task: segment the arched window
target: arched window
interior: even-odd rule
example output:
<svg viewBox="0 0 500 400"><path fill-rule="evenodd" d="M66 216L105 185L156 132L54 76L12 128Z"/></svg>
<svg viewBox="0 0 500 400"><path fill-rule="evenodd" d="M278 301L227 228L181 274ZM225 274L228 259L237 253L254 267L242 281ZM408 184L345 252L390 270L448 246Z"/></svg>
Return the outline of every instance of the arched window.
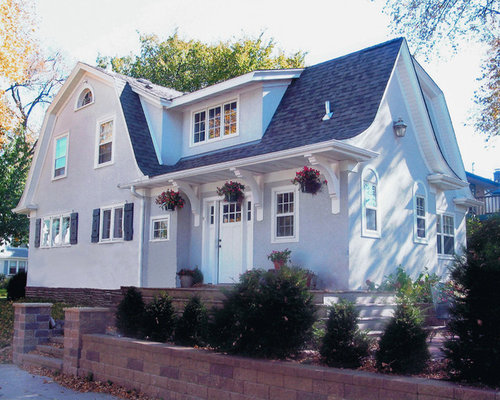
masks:
<svg viewBox="0 0 500 400"><path fill-rule="evenodd" d="M79 109L88 105L92 104L94 101L94 97L92 89L87 85L86 85L84 89L81 91L79 97L78 95L77 103L75 109Z"/></svg>
<svg viewBox="0 0 500 400"><path fill-rule="evenodd" d="M419 181L415 183L413 190L413 204L414 226L414 241L420 243L427 243L428 233L427 222L428 206L427 191L425 185Z"/></svg>
<svg viewBox="0 0 500 400"><path fill-rule="evenodd" d="M379 179L375 170L367 166L362 173L362 185L361 189L362 205L362 235L370 237L380 237L379 199L378 186Z"/></svg>

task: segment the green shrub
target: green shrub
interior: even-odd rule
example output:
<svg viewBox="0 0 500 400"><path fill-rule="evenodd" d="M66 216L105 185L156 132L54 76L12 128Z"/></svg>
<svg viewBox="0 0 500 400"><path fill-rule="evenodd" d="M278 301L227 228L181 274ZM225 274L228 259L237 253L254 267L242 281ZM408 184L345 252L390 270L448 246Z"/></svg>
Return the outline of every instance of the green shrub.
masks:
<svg viewBox="0 0 500 400"><path fill-rule="evenodd" d="M323 338L320 353L325 363L330 366L339 367L356 368L360 366L363 359L367 357L369 352L370 342L366 333L359 330L357 323L359 313L355 308L353 303L343 301L334 305L330 309L328 319L326 325L326 332Z"/></svg>
<svg viewBox="0 0 500 400"><path fill-rule="evenodd" d="M27 279L27 273L23 271L19 272L11 278L9 280L7 284L7 300L16 300L25 297L25 291Z"/></svg>
<svg viewBox="0 0 500 400"><path fill-rule="evenodd" d="M427 337L427 332L423 329L420 311L416 307L403 303L398 305L394 316L388 324L383 333L379 343L379 349L376 354L376 363L378 369L399 373L418 373L425 369L427 362L430 357L426 341Z"/></svg>
<svg viewBox="0 0 500 400"><path fill-rule="evenodd" d="M445 343L445 352L452 377L472 382L479 382L496 386L500 385L500 242L500 215L481 222L473 220L468 235L468 251L463 258L457 259L451 270L451 276L456 285L456 289L450 312L451 316L448 326L452 338Z"/></svg>
<svg viewBox="0 0 500 400"><path fill-rule="evenodd" d="M430 274L426 268L418 276L414 281L406 271L400 265L394 273L385 276L381 285L376 289L382 291L395 291L400 301L414 304L419 303L432 303L431 287L435 284L440 281L441 278L435 273Z"/></svg>
<svg viewBox="0 0 500 400"><path fill-rule="evenodd" d="M163 294L155 297L153 301L145 306L145 309L143 323L143 332L144 336L156 341L165 342L171 337L175 326L175 311L172 303L172 299L167 294Z"/></svg>
<svg viewBox="0 0 500 400"><path fill-rule="evenodd" d="M126 336L133 337L140 337L144 316L144 311L145 307L141 292L140 292L134 287L130 287L121 301L118 306L116 316L116 326L119 332Z"/></svg>
<svg viewBox="0 0 500 400"><path fill-rule="evenodd" d="M203 304L198 296L194 296L188 302L185 307L182 315L178 321L175 333L175 341L177 344L191 346L202 346L206 344L208 333L208 313L206 308Z"/></svg>
<svg viewBox="0 0 500 400"><path fill-rule="evenodd" d="M204 280L204 278L203 274L200 269L199 269L196 267L193 272L193 285L200 284L202 284Z"/></svg>
<svg viewBox="0 0 500 400"><path fill-rule="evenodd" d="M213 325L211 325L210 344L214 347L228 352L246 354L255 356L284 358L299 351L311 335L311 329L315 319L315 307L313 303L312 296L306 286L305 272L299 269L284 267L277 271L252 270L241 275L240 281L232 291L226 294L223 308L215 312Z"/></svg>

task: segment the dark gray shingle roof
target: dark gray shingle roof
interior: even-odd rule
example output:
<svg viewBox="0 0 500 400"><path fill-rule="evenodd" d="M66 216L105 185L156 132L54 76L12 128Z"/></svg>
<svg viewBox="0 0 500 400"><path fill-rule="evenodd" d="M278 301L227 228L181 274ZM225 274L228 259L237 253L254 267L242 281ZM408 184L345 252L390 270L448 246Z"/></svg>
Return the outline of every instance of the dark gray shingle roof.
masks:
<svg viewBox="0 0 500 400"><path fill-rule="evenodd" d="M125 84L120 98L137 162L142 172L146 175L152 176L284 150L334 139L341 140L354 137L366 130L374 120L387 85L402 43L404 39L398 38L342 57L305 68L300 77L292 82L285 93L262 139L257 141L220 150L180 159L175 165L159 165L138 95L132 91L129 81ZM321 121L325 111L325 101L330 101L333 117L327 121Z"/></svg>

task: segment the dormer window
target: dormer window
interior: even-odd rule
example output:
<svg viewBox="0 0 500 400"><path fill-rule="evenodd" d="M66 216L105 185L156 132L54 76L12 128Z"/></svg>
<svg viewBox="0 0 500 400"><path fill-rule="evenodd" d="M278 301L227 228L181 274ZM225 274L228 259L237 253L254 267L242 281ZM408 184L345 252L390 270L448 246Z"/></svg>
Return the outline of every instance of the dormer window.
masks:
<svg viewBox="0 0 500 400"><path fill-rule="evenodd" d="M233 101L222 104L202 110L198 111L193 114L193 144L201 143L209 141L221 139L237 135L237 119L238 114L237 109L237 101Z"/></svg>
<svg viewBox="0 0 500 400"><path fill-rule="evenodd" d="M85 87L80 93L77 100L76 109L77 110L93 103L94 101L93 91L89 87Z"/></svg>

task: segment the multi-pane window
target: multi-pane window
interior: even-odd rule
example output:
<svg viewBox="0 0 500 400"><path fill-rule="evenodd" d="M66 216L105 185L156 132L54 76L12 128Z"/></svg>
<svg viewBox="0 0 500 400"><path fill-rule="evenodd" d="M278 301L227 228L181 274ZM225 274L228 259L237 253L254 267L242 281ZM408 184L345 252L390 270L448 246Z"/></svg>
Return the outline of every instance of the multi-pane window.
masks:
<svg viewBox="0 0 500 400"><path fill-rule="evenodd" d="M152 229L151 234L151 240L169 240L169 217L165 217L167 218L163 218L153 219L151 229Z"/></svg>
<svg viewBox="0 0 500 400"><path fill-rule="evenodd" d="M54 165L54 172L53 177L55 178L62 177L66 175L67 156L68 135L60 137L55 140Z"/></svg>
<svg viewBox="0 0 500 400"><path fill-rule="evenodd" d="M438 254L449 255L454 255L454 220L453 216L439 214L436 216L437 238L437 250Z"/></svg>
<svg viewBox="0 0 500 400"><path fill-rule="evenodd" d="M426 238L426 212L425 197L421 196L416 196L415 200L416 202L416 232L417 238L424 239Z"/></svg>
<svg viewBox="0 0 500 400"><path fill-rule="evenodd" d="M295 236L295 192L293 191L288 192L276 193L276 223L275 232L276 238L290 238Z"/></svg>
<svg viewBox="0 0 500 400"><path fill-rule="evenodd" d="M81 104L82 107L88 104L92 103L93 99L92 93L89 89L85 89L83 93Z"/></svg>
<svg viewBox="0 0 500 400"><path fill-rule="evenodd" d="M211 205L210 208L210 225L214 225L215 221L215 206Z"/></svg>
<svg viewBox="0 0 500 400"><path fill-rule="evenodd" d="M27 261L23 260L6 260L5 262L8 267L7 271L8 275L14 275L19 272L26 272Z"/></svg>
<svg viewBox="0 0 500 400"><path fill-rule="evenodd" d="M241 204L236 202L230 202L232 203L223 204L222 211L222 222L225 223L230 223L239 222L241 221L242 213Z"/></svg>
<svg viewBox="0 0 500 400"><path fill-rule="evenodd" d="M123 206L115 206L117 207L102 208L101 211L102 218L101 219L100 240L103 241L123 240Z"/></svg>
<svg viewBox="0 0 500 400"><path fill-rule="evenodd" d="M69 245L70 243L70 224L71 220L70 215L63 215L61 216L55 216L43 218L41 224L41 247L55 247Z"/></svg>
<svg viewBox="0 0 500 400"><path fill-rule="evenodd" d="M112 162L113 132L113 120L110 120L99 124L99 128L97 156L97 164L101 165Z"/></svg>
<svg viewBox="0 0 500 400"><path fill-rule="evenodd" d="M193 113L193 143L198 143L222 138L237 134L237 101L231 101L233 102L226 103Z"/></svg>
<svg viewBox="0 0 500 400"><path fill-rule="evenodd" d="M248 201L247 204L247 221L251 221L252 215L252 205L251 201Z"/></svg>
<svg viewBox="0 0 500 400"><path fill-rule="evenodd" d="M205 141L205 117L206 113L207 112L204 111L197 113L194 114L194 143L202 142Z"/></svg>
<svg viewBox="0 0 500 400"><path fill-rule="evenodd" d="M373 173L370 173L367 178L363 181L364 205L365 221L365 229L373 231L377 231L377 190L377 183L376 178Z"/></svg>

